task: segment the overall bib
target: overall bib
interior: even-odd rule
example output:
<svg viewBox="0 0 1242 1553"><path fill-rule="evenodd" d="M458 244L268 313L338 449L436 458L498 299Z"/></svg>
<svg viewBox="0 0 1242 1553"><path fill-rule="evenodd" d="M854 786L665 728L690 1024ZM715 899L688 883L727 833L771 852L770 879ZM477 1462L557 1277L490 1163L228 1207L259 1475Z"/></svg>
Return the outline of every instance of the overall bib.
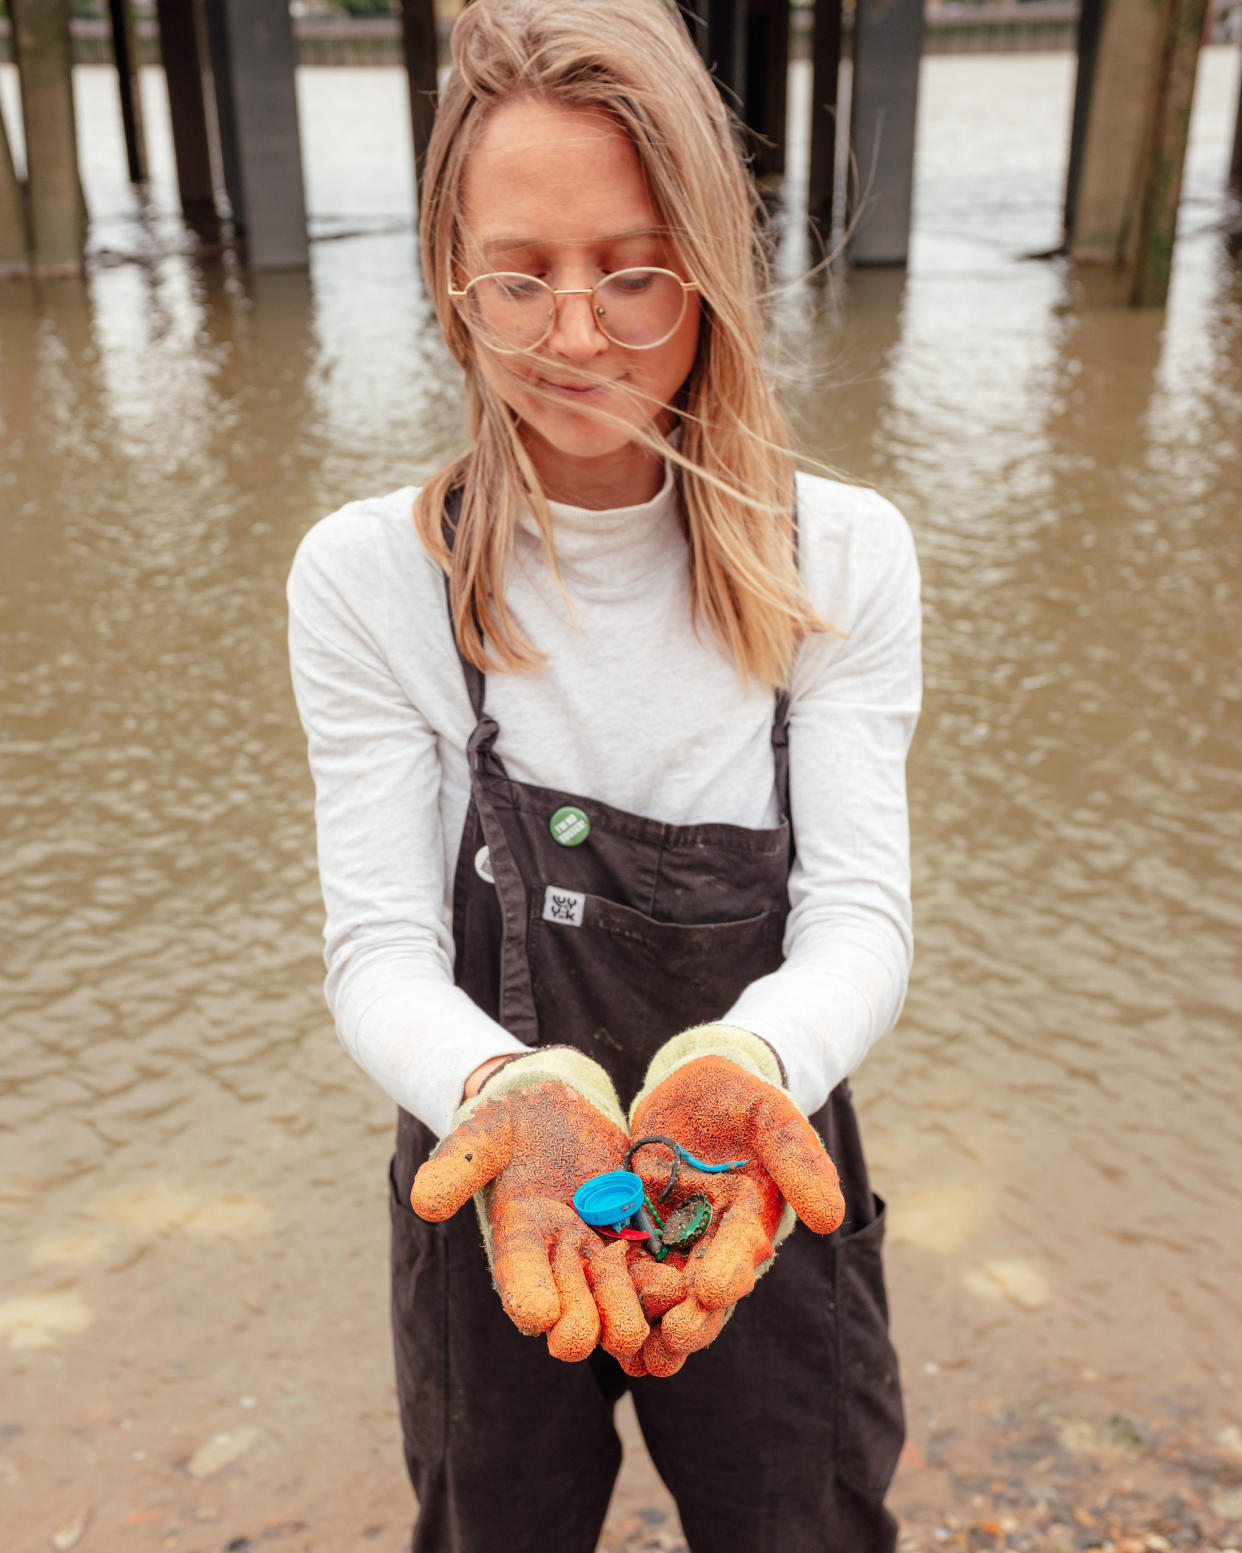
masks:
<svg viewBox="0 0 1242 1553"><path fill-rule="evenodd" d="M621 1458L612 1405L629 1388L652 1460L676 1500L691 1553L892 1553L897 1527L882 1503L903 1439L903 1414L881 1270L882 1206L871 1193L848 1088L843 1082L812 1120L840 1172L847 1218L828 1238L798 1226L714 1342L671 1377L631 1380L602 1349L578 1365L552 1359L542 1338L524 1338L509 1321L491 1284L476 1216L469 1206L443 1224L424 1223L408 1207L413 1175L437 1140L416 1118L400 1110L392 1172L392 1315L398 1393L407 1464L420 1509L411 1553L593 1553ZM788 811L788 697L777 698L771 737L781 818L775 828L664 824L573 794L512 781L495 749L500 729L484 709L485 677L462 659L476 725L468 745L471 794L454 881L453 910L457 985L524 1043L578 1046L608 1070L627 1109L656 1050L679 1030L719 1017L749 983L780 966L793 841ZM552 816L567 805L583 812L591 827L582 844L562 845L549 830Z"/></svg>

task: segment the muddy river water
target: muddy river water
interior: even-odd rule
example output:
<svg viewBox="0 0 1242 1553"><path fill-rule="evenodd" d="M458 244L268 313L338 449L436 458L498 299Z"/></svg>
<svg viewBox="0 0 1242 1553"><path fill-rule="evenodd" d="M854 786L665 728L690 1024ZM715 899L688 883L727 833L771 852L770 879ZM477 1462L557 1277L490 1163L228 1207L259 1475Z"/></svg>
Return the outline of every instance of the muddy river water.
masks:
<svg viewBox="0 0 1242 1553"><path fill-rule="evenodd" d="M186 257L176 216L160 77L144 79L157 176L140 206L124 181L118 116L107 72L85 69L76 79L95 255L87 283L0 288L0 644L3 1009L0 1064L0 1548L157 1549L398 1549L407 1519L387 1350L384 1185L392 1109L339 1051L323 1004L310 788L283 652L283 576L301 533L343 500L415 481L457 444L459 399L416 278L402 78L391 70L303 72L300 83L314 245L311 275L254 277ZM1227 253L1224 175L1238 83L1237 51L1204 52L1169 310L1125 312L1061 264L1024 257L1056 245L1073 70L1068 54L931 59L924 70L915 239L908 273L853 274L825 293L793 284L778 308L778 368L806 447L897 500L913 522L925 576L927 697L910 767L918 951L906 1013L856 1079L877 1185L891 1202L890 1283L913 1439L897 1483L909 1547L1091 1546L1121 1539L1125 1495L1164 1498L1141 1525L1157 1546L1234 1547L1242 1535L1242 673L1242 262ZM608 1546L676 1547L667 1502L635 1449L610 1524ZM1038 1490L1044 1530L1022 1543ZM0 102L13 109L13 73L0 66Z"/></svg>

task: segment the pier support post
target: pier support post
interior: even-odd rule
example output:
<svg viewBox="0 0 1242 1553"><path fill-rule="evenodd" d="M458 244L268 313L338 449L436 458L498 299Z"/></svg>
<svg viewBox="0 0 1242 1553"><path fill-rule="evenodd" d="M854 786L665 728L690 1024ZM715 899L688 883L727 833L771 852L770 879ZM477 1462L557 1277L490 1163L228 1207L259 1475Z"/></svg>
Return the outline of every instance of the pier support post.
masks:
<svg viewBox="0 0 1242 1553"><path fill-rule="evenodd" d="M149 176L139 83L137 38L131 0L109 0L113 53L117 72L129 177L133 183L145 183Z"/></svg>
<svg viewBox="0 0 1242 1553"><path fill-rule="evenodd" d="M299 269L308 267L306 214L294 74L294 42L287 0L206 0L207 32L212 64L223 170L235 228L244 240L248 262L257 269Z"/></svg>
<svg viewBox="0 0 1242 1553"><path fill-rule="evenodd" d="M810 145L807 205L808 219L826 249L832 242L837 148L837 128L842 20L842 0L815 0L813 19L812 63L812 109L810 119Z"/></svg>
<svg viewBox="0 0 1242 1553"><path fill-rule="evenodd" d="M1079 151L1071 160L1066 203L1066 251L1078 261L1112 265L1122 271L1125 294L1133 305L1162 306L1167 296L1191 105L1207 0L1099 0L1101 11L1094 50L1081 47L1075 111L1075 138Z"/></svg>
<svg viewBox="0 0 1242 1553"><path fill-rule="evenodd" d="M697 47L707 67L713 74L727 104L744 122L747 117L746 89L747 81L747 64L746 57L748 0L699 0L698 4L685 12Z"/></svg>
<svg viewBox="0 0 1242 1553"><path fill-rule="evenodd" d="M851 107L851 141L858 166L858 187L852 194L848 253L855 266L905 265L910 235L918 88L924 29L923 0L858 0L855 13Z"/></svg>
<svg viewBox="0 0 1242 1553"><path fill-rule="evenodd" d="M0 280L12 275L23 274L28 270L28 233L26 219L24 191L16 173L3 114L0 110Z"/></svg>
<svg viewBox="0 0 1242 1553"><path fill-rule="evenodd" d="M402 44L409 94L416 192L416 207L421 198L421 185L424 160L435 116L438 86L438 48L434 0L401 0Z"/></svg>
<svg viewBox="0 0 1242 1553"><path fill-rule="evenodd" d="M1077 30L1077 65L1064 206L1064 228L1067 235L1074 230L1084 145L1102 18L1104 0L1081 0Z"/></svg>
<svg viewBox="0 0 1242 1553"><path fill-rule="evenodd" d="M1240 82L1237 113L1229 174L1229 184L1235 190L1242 194L1242 84Z"/></svg>
<svg viewBox="0 0 1242 1553"><path fill-rule="evenodd" d="M790 0L751 0L747 20L747 71L744 91L747 122L757 137L753 143L753 172L762 189L773 190L784 177L786 153L787 89L790 43Z"/></svg>
<svg viewBox="0 0 1242 1553"><path fill-rule="evenodd" d="M68 0L22 0L10 5L16 61L20 80L27 166L27 190L33 267L36 273L81 273L86 231L86 214L78 167L72 83Z"/></svg>
<svg viewBox="0 0 1242 1553"><path fill-rule="evenodd" d="M215 200L215 178L211 155L213 122L209 114L209 80L205 34L199 0L156 0L161 54L166 77L172 135L181 207L187 223L207 242L218 243L220 232Z"/></svg>

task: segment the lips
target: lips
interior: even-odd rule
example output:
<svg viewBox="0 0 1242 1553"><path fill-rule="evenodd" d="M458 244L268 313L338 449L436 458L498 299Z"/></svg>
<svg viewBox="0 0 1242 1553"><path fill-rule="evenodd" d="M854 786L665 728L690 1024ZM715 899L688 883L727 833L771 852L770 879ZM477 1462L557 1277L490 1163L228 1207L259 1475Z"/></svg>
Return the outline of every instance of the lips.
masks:
<svg viewBox="0 0 1242 1553"><path fill-rule="evenodd" d="M538 386L555 394L576 399L584 399L603 396L613 386L611 382L601 383L579 383L563 382L542 378L538 382Z"/></svg>

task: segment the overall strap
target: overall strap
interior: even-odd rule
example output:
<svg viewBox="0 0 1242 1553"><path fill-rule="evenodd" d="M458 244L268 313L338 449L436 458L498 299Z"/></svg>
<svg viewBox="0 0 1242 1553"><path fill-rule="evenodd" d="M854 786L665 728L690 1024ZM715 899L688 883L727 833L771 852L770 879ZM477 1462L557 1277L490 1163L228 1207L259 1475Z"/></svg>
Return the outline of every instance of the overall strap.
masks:
<svg viewBox="0 0 1242 1553"><path fill-rule="evenodd" d="M788 689L782 689L777 692L771 736L774 759L775 787L783 816L788 816L790 798L789 777L788 717L790 702L790 693ZM797 504L795 498L792 515L792 530L793 554L796 568L799 558L799 533Z"/></svg>
<svg viewBox="0 0 1242 1553"><path fill-rule="evenodd" d="M482 671L463 655L453 618L453 614L450 573L445 574L446 599L450 626L473 712L477 721L484 717L485 677ZM456 536L462 501L462 491L459 486L449 491L445 499L442 521L442 533L451 557Z"/></svg>
<svg viewBox="0 0 1242 1553"><path fill-rule="evenodd" d="M790 768L788 730L789 692L783 689L777 693L772 725L771 738L774 762L774 784L783 817L788 816L790 795Z"/></svg>

